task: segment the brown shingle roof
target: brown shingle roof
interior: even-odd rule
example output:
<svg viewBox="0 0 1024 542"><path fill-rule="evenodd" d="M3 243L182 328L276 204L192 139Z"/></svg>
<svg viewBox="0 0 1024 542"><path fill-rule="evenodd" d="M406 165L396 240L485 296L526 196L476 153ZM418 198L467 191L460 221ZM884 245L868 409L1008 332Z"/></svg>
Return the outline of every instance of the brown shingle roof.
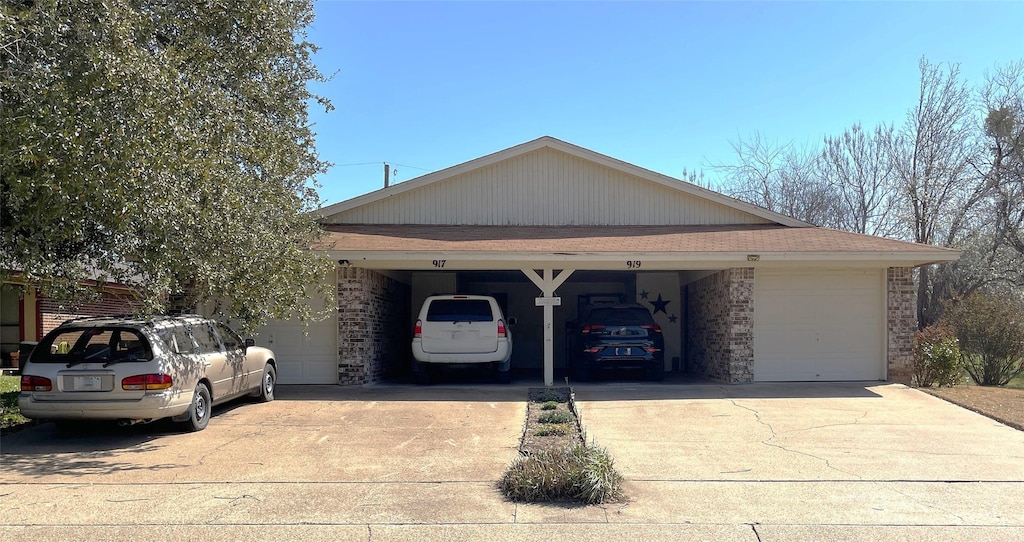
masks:
<svg viewBox="0 0 1024 542"><path fill-rule="evenodd" d="M954 250L823 228L764 225L690 226L467 226L338 224L323 226L328 234L312 248L319 250L338 251L399 251L492 252L550 254L579 252L600 253L638 252L653 253L707 252L786 253L898 253L911 257L928 253L948 254L947 260L954 260L959 253Z"/></svg>

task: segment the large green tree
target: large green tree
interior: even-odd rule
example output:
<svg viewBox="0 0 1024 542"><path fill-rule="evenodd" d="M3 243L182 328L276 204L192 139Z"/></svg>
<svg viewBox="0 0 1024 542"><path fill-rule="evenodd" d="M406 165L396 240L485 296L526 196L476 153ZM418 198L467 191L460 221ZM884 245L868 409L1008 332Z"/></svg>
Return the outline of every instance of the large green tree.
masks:
<svg viewBox="0 0 1024 542"><path fill-rule="evenodd" d="M84 279L132 284L149 312L206 301L250 327L272 317L308 316L308 285L321 283L329 264L307 249L320 231L313 212L319 205L314 178L328 166L317 156L307 108L318 103L329 110L330 103L311 93L306 84L324 79L310 59L316 47L306 40L305 29L314 17L309 0L215 0L176 2L161 0L5 0L0 3L0 176L2 205L0 267L55 296L67 298L80 292Z"/></svg>

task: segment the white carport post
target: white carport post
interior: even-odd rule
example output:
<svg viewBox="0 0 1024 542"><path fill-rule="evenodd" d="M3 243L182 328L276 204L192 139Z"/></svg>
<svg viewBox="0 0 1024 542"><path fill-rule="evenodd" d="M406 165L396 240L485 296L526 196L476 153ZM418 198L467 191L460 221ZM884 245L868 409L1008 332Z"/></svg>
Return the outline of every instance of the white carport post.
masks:
<svg viewBox="0 0 1024 542"><path fill-rule="evenodd" d="M544 378L545 386L553 386L553 303L548 302L542 303L540 297L537 302L543 306L544 328ZM543 269L543 279L534 269L522 269L523 273L541 290L543 298L550 299L554 297L555 291L572 273L574 269L562 269L555 277L553 269Z"/></svg>

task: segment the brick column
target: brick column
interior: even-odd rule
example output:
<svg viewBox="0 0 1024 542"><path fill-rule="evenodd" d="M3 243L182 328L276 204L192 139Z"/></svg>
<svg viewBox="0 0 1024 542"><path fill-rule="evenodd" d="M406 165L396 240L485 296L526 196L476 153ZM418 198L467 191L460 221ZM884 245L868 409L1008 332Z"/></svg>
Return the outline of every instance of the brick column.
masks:
<svg viewBox="0 0 1024 542"><path fill-rule="evenodd" d="M732 268L701 279L686 287L690 298L687 319L688 363L702 375L733 383L753 382L754 268Z"/></svg>
<svg viewBox="0 0 1024 542"><path fill-rule="evenodd" d="M411 291L409 286L376 271L358 268L339 268L338 273L339 385L362 385L376 382L389 373L398 372L404 363L411 341L409 318Z"/></svg>
<svg viewBox="0 0 1024 542"><path fill-rule="evenodd" d="M730 383L748 383L754 381L754 357L753 344L754 334L753 330L754 322L754 283L755 277L753 268L733 268L728 270L729 278L729 318L730 322L729 339L729 365Z"/></svg>
<svg viewBox="0 0 1024 542"><path fill-rule="evenodd" d="M888 381L911 385L913 371L913 339L917 329L915 288L912 269L905 267L887 269L887 353Z"/></svg>

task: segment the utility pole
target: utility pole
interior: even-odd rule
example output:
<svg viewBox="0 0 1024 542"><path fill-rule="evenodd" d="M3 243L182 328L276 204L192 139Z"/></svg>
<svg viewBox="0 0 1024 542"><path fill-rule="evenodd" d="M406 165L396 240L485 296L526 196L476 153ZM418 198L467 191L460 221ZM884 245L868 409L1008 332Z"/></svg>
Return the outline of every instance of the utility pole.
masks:
<svg viewBox="0 0 1024 542"><path fill-rule="evenodd" d="M384 163L384 188L385 188L389 187L389 183L390 171L389 165L386 163Z"/></svg>

